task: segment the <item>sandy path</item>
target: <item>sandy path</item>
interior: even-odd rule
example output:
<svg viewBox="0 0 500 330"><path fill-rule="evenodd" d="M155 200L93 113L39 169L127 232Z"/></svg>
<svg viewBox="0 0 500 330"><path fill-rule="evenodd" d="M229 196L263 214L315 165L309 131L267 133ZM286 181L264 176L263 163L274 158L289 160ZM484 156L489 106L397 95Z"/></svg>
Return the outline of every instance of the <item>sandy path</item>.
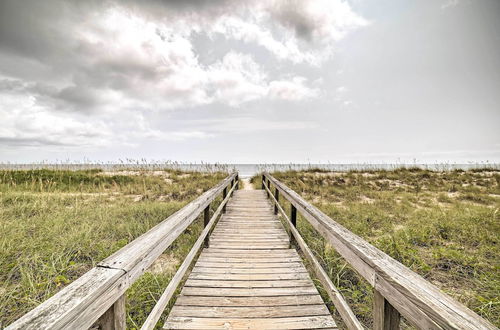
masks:
<svg viewBox="0 0 500 330"><path fill-rule="evenodd" d="M250 182L250 178L243 178L241 179L242 183L242 190L254 190L254 188L252 184Z"/></svg>

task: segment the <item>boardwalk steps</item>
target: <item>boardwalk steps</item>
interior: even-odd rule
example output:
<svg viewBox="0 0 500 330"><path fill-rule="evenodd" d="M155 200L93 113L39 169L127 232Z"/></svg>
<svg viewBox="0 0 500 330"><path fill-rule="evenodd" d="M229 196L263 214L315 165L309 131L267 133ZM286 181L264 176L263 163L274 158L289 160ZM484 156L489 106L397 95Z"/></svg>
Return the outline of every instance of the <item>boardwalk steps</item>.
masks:
<svg viewBox="0 0 500 330"><path fill-rule="evenodd" d="M210 237L210 247L203 250L173 307L164 326L165 329L202 329L219 328L289 329L336 328L336 325L313 283L297 252L290 248L289 238L283 226L273 211L265 192L261 190L238 190L227 205L226 212L221 218Z"/></svg>

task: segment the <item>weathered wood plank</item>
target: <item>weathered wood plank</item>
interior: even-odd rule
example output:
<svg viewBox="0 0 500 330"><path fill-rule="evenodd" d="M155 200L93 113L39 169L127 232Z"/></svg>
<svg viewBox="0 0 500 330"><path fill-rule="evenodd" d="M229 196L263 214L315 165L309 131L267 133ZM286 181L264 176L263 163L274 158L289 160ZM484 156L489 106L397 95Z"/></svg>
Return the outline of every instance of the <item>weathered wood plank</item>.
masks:
<svg viewBox="0 0 500 330"><path fill-rule="evenodd" d="M60 291L45 302L26 314L8 327L6 329L66 329L71 328L75 329L88 328L107 310L112 306L116 299L115 297L120 297L127 286L125 272L122 270L98 268L94 268L70 284L64 289ZM75 323L76 318L83 319L81 323ZM92 310L88 309L92 306Z"/></svg>
<svg viewBox="0 0 500 330"><path fill-rule="evenodd" d="M283 262L261 263L252 261L252 262L243 263L221 262L216 262L200 261L196 263L196 267L217 268L230 268L234 269L239 268L243 269L264 268L303 268L302 262Z"/></svg>
<svg viewBox="0 0 500 330"><path fill-rule="evenodd" d="M246 220L242 219L225 219L220 221L221 226L222 225L227 224L237 225L235 226L244 225L254 224L256 223L264 225L273 225L280 224L279 220L277 219L268 219L256 218L255 221Z"/></svg>
<svg viewBox="0 0 500 330"><path fill-rule="evenodd" d="M400 314L378 291L374 290L373 316L373 330L398 330L400 327Z"/></svg>
<svg viewBox="0 0 500 330"><path fill-rule="evenodd" d="M241 259L245 260L258 259L279 259L294 258L301 260L297 255L290 253L275 254L275 253L272 254L268 252L260 253L256 253L259 251L265 251L263 250L254 250L250 255L247 251L235 250L231 251L240 251L240 253L236 253L210 252L211 253L202 252L201 257L223 259ZM289 252L283 248L279 250L271 250L278 252Z"/></svg>
<svg viewBox="0 0 500 330"><path fill-rule="evenodd" d="M105 330L122 330L126 329L126 320L125 299L125 295L122 295L99 319L96 323L100 329Z"/></svg>
<svg viewBox="0 0 500 330"><path fill-rule="evenodd" d="M218 297L188 296L181 295L176 301L176 305L193 306L206 306L210 307L215 306L235 306L250 307L261 306L265 307L278 306L297 306L323 304L324 302L318 294L312 295L289 296L267 297L226 297L222 296Z"/></svg>
<svg viewBox="0 0 500 330"><path fill-rule="evenodd" d="M203 267L195 266L192 272L195 273L233 274L267 274L276 272L279 273L307 273L304 267L297 267L293 268L287 267L262 268L255 268L251 269L245 268L225 268Z"/></svg>
<svg viewBox="0 0 500 330"><path fill-rule="evenodd" d="M302 295L318 294L317 289L312 285L304 287L282 288L215 288L193 287L184 287L182 291L182 295L199 296L234 296L232 297L241 296L249 297L256 296L279 296Z"/></svg>
<svg viewBox="0 0 500 330"><path fill-rule="evenodd" d="M290 249L276 250L272 250L268 249L269 250L264 250L256 251L252 252L252 255L271 256L289 256L291 255L298 256L297 251ZM220 249L211 247L204 249L202 253L213 254L218 254L239 255L251 255L246 251L241 251L237 249Z"/></svg>
<svg viewBox="0 0 500 330"><path fill-rule="evenodd" d="M165 326L166 329L253 329L315 329L336 328L336 325L331 316L309 316L307 317L279 318L247 319L239 318L225 319L227 318L203 318L181 317L173 317L169 319Z"/></svg>
<svg viewBox="0 0 500 330"><path fill-rule="evenodd" d="M250 244L257 243L255 244L266 243L268 244L273 243L288 243L288 239L284 238L257 238L253 237L231 238L221 238L211 237L211 242L218 242L225 243L223 242L232 243L241 243Z"/></svg>
<svg viewBox="0 0 500 330"><path fill-rule="evenodd" d="M275 272L271 273L251 274L246 273L242 274L214 273L210 273L203 272L199 273L191 273L189 279L201 279L224 280L245 280L249 281L268 280L306 279L310 279L310 278L307 272L289 273L281 273Z"/></svg>
<svg viewBox="0 0 500 330"><path fill-rule="evenodd" d="M242 244L218 243L214 243L213 246L215 247L231 249L240 249L244 250L244 249L248 250L259 249L284 249L288 247L288 243L278 244L258 244L246 245Z"/></svg>
<svg viewBox="0 0 500 330"><path fill-rule="evenodd" d="M255 234L272 235L281 234L283 231L283 229L277 229L259 230L247 229L249 230L235 229L231 229L223 230L219 229L214 231L214 234L224 234L241 235L246 233L251 234Z"/></svg>
<svg viewBox="0 0 500 330"><path fill-rule="evenodd" d="M257 231L264 229L267 229L282 228L281 224L277 222L272 223L267 223L259 224L257 228L255 223L248 223L234 224L221 222L218 227L221 229L254 229Z"/></svg>
<svg viewBox="0 0 500 330"><path fill-rule="evenodd" d="M242 280L238 281L232 280L223 280L219 279L215 280L205 280L193 279L189 278L186 282L184 286L202 287L213 288L268 288L281 287L299 287L308 286L312 283L310 279L296 280L283 280L261 281Z"/></svg>
<svg viewBox="0 0 500 330"><path fill-rule="evenodd" d="M238 226L238 225L243 224L243 225L248 224L275 224L279 224L279 221L276 219L267 219L258 218L249 222L248 219L225 219L220 221L221 224L230 224Z"/></svg>
<svg viewBox="0 0 500 330"><path fill-rule="evenodd" d="M250 262L267 263L280 263L297 262L301 262L300 258L296 257L282 257L278 258L274 257L246 258L224 257L212 257L204 255L200 256L198 260L205 262L231 263L246 263Z"/></svg>
<svg viewBox="0 0 500 330"><path fill-rule="evenodd" d="M284 234L282 229L268 232L266 231L249 231L251 232L246 231L244 232L241 230L227 232L216 230L212 233L211 237L218 236L230 238L249 238L253 237L268 238L277 238L275 237L284 238L288 238L288 236L285 232Z"/></svg>
<svg viewBox="0 0 500 330"><path fill-rule="evenodd" d="M279 227L273 226L272 228L260 227L242 227L236 226L232 225L234 226L223 226L219 227L214 230L214 233L217 233L222 232L220 233L228 232L238 234L246 233L250 234L252 233L257 234L262 233L260 234L271 233L278 234L283 233L284 228L277 226Z"/></svg>
<svg viewBox="0 0 500 330"><path fill-rule="evenodd" d="M234 219L245 220L249 221L257 220L271 220L276 219L276 216L271 214L262 214L257 216L249 217L248 215L244 215L239 213L236 213L232 215L225 214L223 218L226 219Z"/></svg>
<svg viewBox="0 0 500 330"><path fill-rule="evenodd" d="M283 306L268 306L260 307L256 306L250 307L226 307L184 306L176 305L170 312L171 317L194 317L217 318L226 318L241 317L242 315L246 315L250 318L265 318L288 317L320 316L329 315L329 311L324 304L319 304L315 305Z"/></svg>
<svg viewBox="0 0 500 330"><path fill-rule="evenodd" d="M243 239L249 240L250 239L284 239L288 240L290 238L286 235L284 234L265 234L257 233L253 234L251 233L249 234L244 236ZM240 234L235 234L225 233L227 234L220 233L216 233L211 235L211 239L228 239L232 240L239 239L243 236Z"/></svg>

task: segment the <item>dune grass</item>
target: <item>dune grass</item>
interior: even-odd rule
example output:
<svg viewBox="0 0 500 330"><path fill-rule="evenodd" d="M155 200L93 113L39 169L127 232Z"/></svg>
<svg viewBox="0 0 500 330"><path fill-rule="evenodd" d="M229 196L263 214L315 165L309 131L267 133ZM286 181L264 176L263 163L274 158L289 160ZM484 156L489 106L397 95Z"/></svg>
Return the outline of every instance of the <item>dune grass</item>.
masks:
<svg viewBox="0 0 500 330"><path fill-rule="evenodd" d="M416 169L398 169L391 171L370 171L330 172L319 170L276 172L272 174L339 223L415 271L447 293L496 325L500 327L500 274L499 270L500 206L500 170L481 170L440 172ZM371 326L372 298L372 289L303 218L299 217L298 226L301 233L318 258L333 281L340 289L355 313L366 326ZM256 187L260 188L260 176L251 179ZM282 205L289 211L288 202Z"/></svg>
<svg viewBox="0 0 500 330"><path fill-rule="evenodd" d="M154 226L224 178L227 174L219 172L213 173L184 172L176 170L104 172L100 170L89 170L75 171L42 169L25 171L4 170L0 172L0 328L9 324L51 296L87 271L97 263ZM127 291L128 328L139 327L196 239L203 226L198 220L181 235L152 268Z"/></svg>

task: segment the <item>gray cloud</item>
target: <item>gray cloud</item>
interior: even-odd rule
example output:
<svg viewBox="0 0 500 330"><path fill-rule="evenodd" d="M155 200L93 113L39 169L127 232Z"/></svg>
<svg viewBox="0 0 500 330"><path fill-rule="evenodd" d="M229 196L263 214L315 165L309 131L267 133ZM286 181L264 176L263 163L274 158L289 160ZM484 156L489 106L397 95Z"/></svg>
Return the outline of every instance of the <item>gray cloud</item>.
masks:
<svg viewBox="0 0 500 330"><path fill-rule="evenodd" d="M499 2L494 0L472 1L378 1L309 0L305 1L273 0L232 1L228 0L67 1L0 0L0 147L22 158L56 156L64 159L60 146L67 146L76 153L83 148L98 158L130 152L158 154L158 150L165 150L181 160L200 159L210 160L213 154L222 155L230 148L235 151L225 160L242 161L247 151L257 161L332 159L337 155L378 155L382 157L417 155L434 156L433 152L460 150L488 150L498 147L500 138L494 124L499 121L499 95L495 92L500 85L499 61L498 22ZM30 147L31 153L23 153L23 147Z"/></svg>
<svg viewBox="0 0 500 330"><path fill-rule="evenodd" d="M30 138L20 137L4 137L0 136L0 145L3 145L11 147L28 147L51 146L68 146L68 144L41 137Z"/></svg>
<svg viewBox="0 0 500 330"><path fill-rule="evenodd" d="M24 90L24 85L21 80L9 79L1 79L0 82L0 91L3 92L14 92Z"/></svg>
<svg viewBox="0 0 500 330"><path fill-rule="evenodd" d="M310 19L304 11L304 7L301 1L288 1L288 2L276 4L273 10L274 17L283 25L292 28L296 35L308 41L312 39L314 30L316 29L318 23Z"/></svg>

